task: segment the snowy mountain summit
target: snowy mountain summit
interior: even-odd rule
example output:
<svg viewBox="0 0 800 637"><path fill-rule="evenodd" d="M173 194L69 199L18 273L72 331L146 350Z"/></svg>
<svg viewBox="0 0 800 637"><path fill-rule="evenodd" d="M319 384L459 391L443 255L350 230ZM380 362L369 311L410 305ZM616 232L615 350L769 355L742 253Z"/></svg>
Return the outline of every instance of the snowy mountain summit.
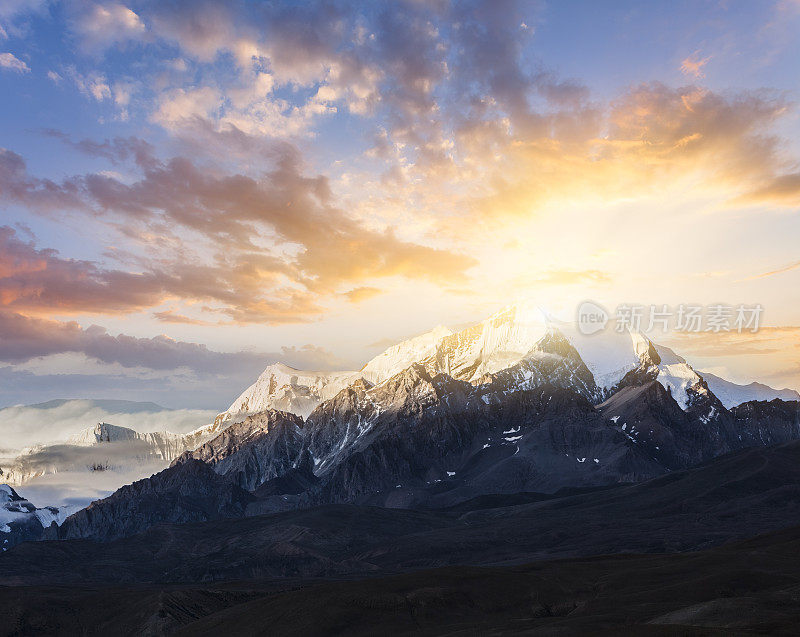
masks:
<svg viewBox="0 0 800 637"><path fill-rule="evenodd" d="M392 346L369 361L358 371L301 371L280 363L271 364L215 421L219 424L243 420L247 415L273 408L306 417L320 404L361 378L376 386L414 364L420 364L431 376L442 373L477 386L486 376L516 367L526 360L541 359L545 342L551 347L553 335L565 341L589 371L596 391L591 397L597 401L606 397L633 376L658 380L685 410L693 396L708 391L702 379L685 360L668 348L653 343L642 333L609 331L589 336L581 334L572 324L556 321L533 303L523 302L506 307L480 322L455 332L442 326ZM515 375L530 388L533 376L528 368L527 376L520 371ZM536 383L549 382L537 365Z"/></svg>

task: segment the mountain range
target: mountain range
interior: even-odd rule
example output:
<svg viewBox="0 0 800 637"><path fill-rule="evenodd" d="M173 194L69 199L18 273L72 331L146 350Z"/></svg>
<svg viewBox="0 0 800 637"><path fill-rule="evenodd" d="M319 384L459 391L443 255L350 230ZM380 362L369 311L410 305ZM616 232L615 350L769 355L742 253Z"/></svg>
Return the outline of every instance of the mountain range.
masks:
<svg viewBox="0 0 800 637"><path fill-rule="evenodd" d="M409 508L442 508L484 495L597 487L641 481L690 467L738 449L783 443L800 438L800 401L751 401L728 409L683 357L635 332L582 335L569 325L557 324L531 306L513 306L455 334L443 328L394 346L355 372L293 372L281 364L271 365L237 401L190 441L113 430L114 436L145 447L173 465L139 484L142 492L163 494L138 510L134 527L128 520L129 499L139 492L126 487L73 516L47 533L48 537L111 539L144 530L155 523L230 516L230 511L251 515L333 503L348 503ZM174 490L176 475L199 462L214 471L192 470L191 474L217 508L199 507ZM102 432L75 439L97 445ZM231 484L243 492L230 493Z"/></svg>
<svg viewBox="0 0 800 637"><path fill-rule="evenodd" d="M236 399L227 410L217 416L217 422L227 422L269 409L289 411L305 418L320 404L359 379L379 384L415 363L421 364L432 376L441 373L476 385L484 376L513 368L526 360L516 371L523 375L532 373L537 346L549 335L557 335L566 341L589 372L593 394L586 387L582 390L593 402L608 397L620 384L626 375L646 365L651 366L650 375L667 388L682 407L686 407L689 391L698 391L702 378L684 359L665 347L654 344L642 333L608 331L591 335L583 335L574 325L556 321L531 303L519 303L503 309L481 322L456 332L442 326L392 346L369 361L358 371L312 372L297 370L281 363L270 364L255 382ZM722 403L728 408L752 400L800 400L800 394L793 390L776 390L762 384L739 385L704 372L702 379L720 391ZM543 377L529 377L527 387L543 383Z"/></svg>
<svg viewBox="0 0 800 637"><path fill-rule="evenodd" d="M102 410L113 414L124 413L128 427L99 422L55 443L29 446L0 463L1 480L15 487L46 482L45 476L73 476L94 474L109 491L165 467L185 451L192 451L230 425L270 409L291 413L307 419L321 403L331 400L344 389L366 383L377 385L416 364L432 377L442 374L475 386L486 385L508 393L549 384L576 392L595 406L626 385L646 379L658 381L684 410L708 389L728 409L751 400L800 400L800 395L790 390L774 390L762 384L736 385L711 374L698 374L679 356L667 348L652 343L643 334L608 332L585 337L572 325L556 322L529 302L505 308L481 322L456 332L442 326L397 344L370 360L358 371L300 371L278 362L268 366L256 381L211 422L185 434L141 429L164 409L155 404L114 401L55 401L26 408L15 408L20 414L45 413L74 413L84 408L86 415ZM129 420L139 414L142 425Z"/></svg>
<svg viewBox="0 0 800 637"><path fill-rule="evenodd" d="M698 615L710 626L723 629L736 613L724 600L758 590L760 611L776 618L777 626L791 626L794 615L776 610L792 589L770 587L761 579L746 589L722 544L800 524L800 401L791 393L756 384L743 387L693 369L683 357L637 332L610 332L586 336L530 307L517 305L456 333L442 327L391 347L356 372L304 372L274 363L215 421L186 434L143 432L102 422L40 451L50 458L60 452L64 460L50 469L103 475L133 463L149 474L78 510L35 507L7 485L2 489L0 569L9 588L0 599L12 600L17 626L51 625L92 633L64 608L91 606L98 586L117 586L128 632L214 631L228 625L252 633L251 609L297 608L285 591L300 587L299 597L308 601L307 582L315 580L338 620L315 617L315 624L334 630L348 604L402 605L397 626L428 626L431 633L466 628L452 615L429 614L432 608L461 608L466 617L477 602L474 591L446 569L481 566L481 582L493 587L515 578L534 595L522 615L500 599L492 607L503 609L491 626L522 620L535 629L560 616L625 625L626 617L607 618L596 602L603 575L586 559L576 567L592 572L590 589L573 579L556 595L534 583L537 566L514 566L545 559L575 559L596 554L661 553L659 557L615 557L614 568L645 587L645 564L685 575L692 569L668 553L692 551L718 574L719 583L688 596L661 590L644 595L635 621L695 627ZM760 550L788 556L798 537L796 529L741 550L740 568L757 569ZM375 577L375 598L352 582L343 586L350 603L325 588L331 578L357 579ZM298 615L275 624L296 632L308 627ZM37 597L22 599L14 587L39 587ZM416 583L398 599L393 592L410 580ZM375 623L362 626L364 634L375 634ZM63 583L77 587L65 600ZM785 582L800 575L787 566Z"/></svg>

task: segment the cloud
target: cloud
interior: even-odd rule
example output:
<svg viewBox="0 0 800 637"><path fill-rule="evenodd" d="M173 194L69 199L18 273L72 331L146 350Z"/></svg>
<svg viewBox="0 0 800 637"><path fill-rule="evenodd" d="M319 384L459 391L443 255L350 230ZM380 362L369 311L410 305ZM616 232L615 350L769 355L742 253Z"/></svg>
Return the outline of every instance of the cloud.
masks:
<svg viewBox="0 0 800 637"><path fill-rule="evenodd" d="M27 459L26 467L51 472L36 478L20 487L14 487L17 492L39 507L71 505L81 509L88 506L92 501L106 497L122 486L148 477L165 468L165 463L156 461L144 462L140 464L122 464L124 450L107 449L105 458L102 449L85 449L63 446L40 451ZM109 470L93 471L87 467L94 465L105 466L108 461ZM66 470L58 471L61 462L65 463ZM116 466L111 462L118 462Z"/></svg>
<svg viewBox="0 0 800 637"><path fill-rule="evenodd" d="M532 283L560 286L593 283L609 283L611 279L608 273L596 270L548 270L528 280Z"/></svg>
<svg viewBox="0 0 800 637"><path fill-rule="evenodd" d="M69 370L49 373L47 369L51 364L52 357L37 359L40 369L31 371L20 366L0 366L0 405L13 405L21 403L35 403L59 398L79 396L114 399L129 399L133 397L144 397L170 407L187 407L212 410L216 413L225 408L248 386L262 369L255 365L251 368L244 368L227 376L219 375L210 382L208 375L199 375L187 370L166 370L162 373L139 374L135 368L129 368L123 372L111 366L104 367L99 362L89 366L82 365L79 355L68 355L75 357Z"/></svg>
<svg viewBox="0 0 800 637"><path fill-rule="evenodd" d="M0 194L3 205L17 203L35 212L67 209L80 207L82 203L78 190L77 184L66 181L58 184L48 179L39 179L32 177L28 174L25 161L20 155L4 148L0 148Z"/></svg>
<svg viewBox="0 0 800 637"><path fill-rule="evenodd" d="M48 5L48 0L4 0L0 5L0 39L9 37L9 34L14 37L22 37L26 35L27 29L26 19L33 15L43 13L46 9Z"/></svg>
<svg viewBox="0 0 800 637"><path fill-rule="evenodd" d="M681 63L680 71L685 75L692 76L697 79L705 77L704 73L702 69L712 58L714 56L710 56L703 58L700 57L699 51L697 51L685 58Z"/></svg>
<svg viewBox="0 0 800 637"><path fill-rule="evenodd" d="M223 96L220 91L212 87L205 86L191 89L175 88L165 93L160 96L157 109L152 116L152 120L167 128L176 128L186 125L197 119L209 119L222 108Z"/></svg>
<svg viewBox="0 0 800 637"><path fill-rule="evenodd" d="M472 197L468 205L478 215L498 221L531 216L551 202L600 202L648 197L682 181L724 200L732 190L743 190L772 176L782 163L778 141L769 131L786 111L786 102L778 96L762 93L724 95L690 86L674 88L656 82L634 86L601 109L586 105L575 110L542 116L541 126L532 126L533 119L523 117L523 127L480 126L461 129L459 143L471 153L483 152L494 160L479 163L488 178L477 175L486 194Z"/></svg>
<svg viewBox="0 0 800 637"><path fill-rule="evenodd" d="M82 74L73 66L69 66L66 70L67 75L74 83L80 92L86 96L91 98L98 102L101 102L112 99L112 91L107 78L103 73L96 71L91 71L86 74Z"/></svg>
<svg viewBox="0 0 800 637"><path fill-rule="evenodd" d="M360 286L362 287L355 288L344 293L344 295L350 303L357 304L381 294L383 292L378 288L367 286Z"/></svg>
<svg viewBox="0 0 800 637"><path fill-rule="evenodd" d="M731 204L748 205L762 203L783 205L791 207L800 207L800 172L780 175L760 186L732 200Z"/></svg>
<svg viewBox="0 0 800 637"><path fill-rule="evenodd" d="M707 332L690 333L673 332L663 337L664 342L687 356L720 357L759 356L768 356L772 358L776 354L785 352L787 345L791 346L800 341L800 326L766 326L759 329L757 333L747 332L725 331L717 333Z"/></svg>
<svg viewBox="0 0 800 637"><path fill-rule="evenodd" d="M797 262L790 263L782 267L743 279L743 281L755 280L770 277L775 275L780 274L800 268L800 261L795 261Z"/></svg>
<svg viewBox="0 0 800 637"><path fill-rule="evenodd" d="M24 61L20 60L11 53L7 52L3 53L0 53L0 68L20 73L29 73L31 69L29 67Z"/></svg>
<svg viewBox="0 0 800 637"><path fill-rule="evenodd" d="M79 45L86 51L97 52L104 50L114 44L118 44L142 38L146 31L145 25L139 15L123 4L114 2L97 3L93 2L72 4L73 11L70 21L71 27L78 38Z"/></svg>
<svg viewBox="0 0 800 637"><path fill-rule="evenodd" d="M117 137L100 142L95 140L85 139L74 141L68 134L56 129L42 129L41 133L45 136L60 140L67 146L88 156L106 159L115 164L121 164L133 158L136 165L142 167L151 167L156 165L155 152L154 146L146 141L136 137L130 136L126 138Z"/></svg>
<svg viewBox="0 0 800 637"><path fill-rule="evenodd" d="M214 325L214 323L197 319L169 310L166 311L154 312L153 316L160 321L167 323L176 324L199 325Z"/></svg>
<svg viewBox="0 0 800 637"><path fill-rule="evenodd" d="M109 270L101 268L92 262L60 258L55 250L36 249L33 243L20 240L12 227L0 227L0 307L29 311L52 312L87 312L110 313L127 312L158 304L166 295L164 284L156 273L135 274L117 270Z"/></svg>
<svg viewBox="0 0 800 637"><path fill-rule="evenodd" d="M425 115L435 113L434 87L446 76L446 41L431 21L447 12L442 4L405 3L402 12L386 7L366 14L357 7L326 2L258 4L240 2L220 3L175 1L150 7L148 14L154 37L180 48L182 55L205 65L230 56L236 67L231 72L202 88L202 108L192 108L192 115L202 115L221 130L231 126L254 135L284 136L306 134L317 118L344 111L358 115L372 115L378 106L384 106L411 137L415 135L410 125L425 126ZM175 134L192 121L179 106L198 90L191 86L170 86L159 98L153 119ZM279 96L275 89L305 87L303 99L296 90L291 100Z"/></svg>
<svg viewBox="0 0 800 637"><path fill-rule="evenodd" d="M0 409L0 422L3 428L3 446L7 449L16 449L35 444L47 444L66 441L68 437L99 422L105 422L133 429L140 432L167 431L178 433L188 432L213 420L217 412L213 410L189 409L172 410L147 403L77 399L73 400L57 400L35 405L17 405Z"/></svg>
<svg viewBox="0 0 800 637"><path fill-rule="evenodd" d="M181 156L163 164L155 162L145 146L119 140L98 144L82 144L84 150L113 157L134 155L142 165L143 177L127 184L111 175L96 173L68 178L59 184L29 176L23 158L10 151L0 151L0 191L7 199L48 214L59 214L69 208L107 219L114 217L128 237L150 246L155 236L172 250L183 248L178 229L200 234L211 246L212 261L193 261L187 253L178 261L145 262L137 273L102 268L91 262L66 260L51 251L39 250L18 240L10 227L0 231L0 240L19 256L18 263L0 282L0 300L7 307L25 310L52 308L64 311L123 312L155 306L171 298L215 302L216 310L239 322L288 322L305 320L321 311L318 300L335 293L339 287L373 277L403 277L447 284L466 280L466 272L475 262L471 257L397 238L391 229L371 229L336 206L328 179L321 175L303 175L299 154L289 145L274 148L275 168L258 178L201 167Z"/></svg>
<svg viewBox="0 0 800 637"><path fill-rule="evenodd" d="M254 351L222 352L211 350L205 345L172 339L165 335L148 338L140 338L123 334L111 335L104 328L94 325L84 329L78 323L56 321L0 311L0 362L19 363L36 358L69 352L77 352L107 364L117 364L127 368L145 368L153 370L171 370L185 368L202 375L231 375L247 368L253 375L272 362L281 361L294 367L321 369L341 368L344 362L325 349L307 345L300 348L284 347L278 352L258 352Z"/></svg>

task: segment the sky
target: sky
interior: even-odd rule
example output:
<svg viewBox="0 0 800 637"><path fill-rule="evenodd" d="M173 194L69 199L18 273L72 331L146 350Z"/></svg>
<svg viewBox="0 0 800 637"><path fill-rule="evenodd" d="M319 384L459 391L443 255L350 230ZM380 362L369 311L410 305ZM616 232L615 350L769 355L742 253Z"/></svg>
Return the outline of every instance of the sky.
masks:
<svg viewBox="0 0 800 637"><path fill-rule="evenodd" d="M797 0L661 2L340 2L3 0L0 11L0 407L66 397L151 400L171 408L224 410L267 364L278 360L302 369L357 369L391 343L440 325L459 326L484 318L518 298L534 299L554 315L569 317L588 298L610 309L622 304L760 304L764 309L759 332L653 335L697 367L736 381L800 388L800 4Z"/></svg>

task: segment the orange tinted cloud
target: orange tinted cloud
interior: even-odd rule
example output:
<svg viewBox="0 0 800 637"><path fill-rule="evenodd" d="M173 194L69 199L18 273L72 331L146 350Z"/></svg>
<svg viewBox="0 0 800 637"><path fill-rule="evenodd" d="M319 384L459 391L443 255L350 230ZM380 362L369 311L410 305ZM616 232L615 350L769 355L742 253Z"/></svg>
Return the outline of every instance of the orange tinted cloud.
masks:
<svg viewBox="0 0 800 637"><path fill-rule="evenodd" d="M320 300L366 278L395 276L433 281L442 284L466 281L466 272L475 262L472 257L398 238L392 231L369 228L336 206L327 178L303 175L297 153L286 145L277 147L275 168L260 179L201 167L181 156L161 165L146 154L135 158L144 171L141 180L125 184L107 173L73 177L59 184L29 176L22 158L7 150L0 160L0 191L12 201L53 216L63 208L78 209L84 214L115 218L119 228L131 239L149 247L154 236L171 252L178 252L179 260L141 261L142 271L135 274L57 258L55 253L25 246L8 234L4 235L28 259L47 260L37 276L28 267L23 277L19 270L0 281L0 293L9 307L96 312L122 312L154 306L169 298L216 302L216 310L240 322L287 322L307 320L322 311ZM189 246L182 237L187 232L199 233L201 241ZM208 247L204 258L191 257L202 241ZM97 152L135 152L116 145Z"/></svg>
<svg viewBox="0 0 800 637"><path fill-rule="evenodd" d="M170 310L166 311L154 312L153 317L162 322L176 324L201 325L207 326L214 325L214 323L197 319Z"/></svg>
<svg viewBox="0 0 800 637"><path fill-rule="evenodd" d="M770 128L785 111L785 102L772 96L750 93L727 96L695 87L672 88L659 83L649 83L631 88L612 102L599 118L595 110L574 112L561 118L552 117L544 135L537 132L527 136L499 127L464 130L462 142L475 149L492 149L492 161L483 163L483 190L489 192L472 200L472 209L481 215L497 220L533 215L538 208L552 201L576 202L585 200L601 202L650 196L683 179L693 179L695 191L734 192L771 178L781 165L777 141L770 133Z"/></svg>
<svg viewBox="0 0 800 637"><path fill-rule="evenodd" d="M705 77L702 68L710 61L712 56L701 58L698 50L691 55L687 57L682 61L680 69L683 74L692 76L699 79Z"/></svg>
<svg viewBox="0 0 800 637"><path fill-rule="evenodd" d="M734 199L731 203L748 205L762 203L793 207L800 207L800 173L794 173L781 175L769 180L762 185Z"/></svg>
<svg viewBox="0 0 800 637"><path fill-rule="evenodd" d="M796 261L779 268L772 270L744 279L742 279L746 281L767 278L775 275L780 274L800 268L800 261Z"/></svg>
<svg viewBox="0 0 800 637"><path fill-rule="evenodd" d="M375 287L364 286L355 288L344 293L344 295L349 302L356 304L374 297L381 294L381 290Z"/></svg>
<svg viewBox="0 0 800 637"><path fill-rule="evenodd" d="M300 347L284 347L278 352L243 351L239 352L217 352L201 344L177 340L164 335L148 338L139 338L123 334L113 335L100 326L94 325L84 329L77 322L65 322L26 316L21 314L0 310L0 361L14 363L24 362L34 358L66 353L78 353L103 363L160 370L187 368L201 374L226 374L238 371L243 367L251 369L254 374L268 363L280 360L300 368L327 369L341 368L344 362L327 350L310 344Z"/></svg>

